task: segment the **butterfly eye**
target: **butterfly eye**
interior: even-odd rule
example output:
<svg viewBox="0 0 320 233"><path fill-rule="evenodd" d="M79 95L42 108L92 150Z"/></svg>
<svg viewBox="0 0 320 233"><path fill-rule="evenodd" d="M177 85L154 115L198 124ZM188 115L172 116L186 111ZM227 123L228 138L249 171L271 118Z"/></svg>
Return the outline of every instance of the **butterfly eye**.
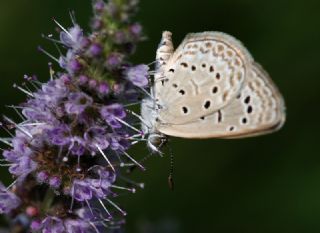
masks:
<svg viewBox="0 0 320 233"><path fill-rule="evenodd" d="M205 63L201 65L203 66L201 67L206 68L206 64Z"/></svg>
<svg viewBox="0 0 320 233"><path fill-rule="evenodd" d="M174 88L177 88L178 86L178 85L174 83L175 84L172 84L173 89Z"/></svg>
<svg viewBox="0 0 320 233"><path fill-rule="evenodd" d="M176 71L173 69L171 69L168 71L174 73Z"/></svg>
<svg viewBox="0 0 320 233"><path fill-rule="evenodd" d="M220 73L217 73L216 75L216 79L219 80L220 80L221 76Z"/></svg>
<svg viewBox="0 0 320 233"><path fill-rule="evenodd" d="M248 114L252 113L253 109L252 106L248 106L247 111Z"/></svg>
<svg viewBox="0 0 320 233"><path fill-rule="evenodd" d="M196 70L196 66L193 65L191 68L193 72L194 71Z"/></svg>

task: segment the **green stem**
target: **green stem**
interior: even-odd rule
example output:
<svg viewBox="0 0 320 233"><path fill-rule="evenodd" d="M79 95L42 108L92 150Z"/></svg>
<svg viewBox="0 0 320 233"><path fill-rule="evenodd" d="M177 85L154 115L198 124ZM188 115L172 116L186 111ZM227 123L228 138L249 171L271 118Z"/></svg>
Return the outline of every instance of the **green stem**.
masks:
<svg viewBox="0 0 320 233"><path fill-rule="evenodd" d="M46 192L44 199L42 203L43 203L41 207L41 211L46 214L51 207L56 195L55 194L53 190L49 188L48 189Z"/></svg>

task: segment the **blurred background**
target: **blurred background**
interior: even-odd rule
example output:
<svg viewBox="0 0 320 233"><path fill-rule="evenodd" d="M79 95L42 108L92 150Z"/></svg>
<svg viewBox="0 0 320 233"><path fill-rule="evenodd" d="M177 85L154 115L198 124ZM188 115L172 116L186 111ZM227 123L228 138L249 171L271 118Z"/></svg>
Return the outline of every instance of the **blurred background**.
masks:
<svg viewBox="0 0 320 233"><path fill-rule="evenodd" d="M170 192L167 182L169 171L169 156L152 158L147 164L147 171L143 173L136 171L133 175L133 179L147 183L145 189L116 201L123 204L128 212L126 233L192 233L196 232L239 233L307 233L320 232L320 152L319 148L320 116L319 112L320 90L320 45L320 2L309 0L271 0L267 1L255 0L163 0L159 1L141 0L140 11L136 18L144 25L148 40L140 44L137 54L132 58L135 63L149 63L154 60L156 48L163 30L171 30L176 47L188 32L211 30L223 31L240 39L254 56L267 70L285 97L287 108L287 122L280 132L262 137L238 140L186 140L174 139L170 142L175 158L175 190ZM68 10L75 10L77 19L80 25L87 28L91 12L90 0L12 0L8 1L0 0L0 104L1 114L15 115L4 105L20 103L24 99L24 95L12 88L13 83L22 81L23 74L36 74L43 80L48 79L48 58L37 52L36 47L41 44L49 50L54 46L41 38L40 34L54 32L55 25L50 18L54 17L65 26L71 25ZM0 169L1 180L8 185L11 180L5 169ZM132 153L148 154L145 145L141 144Z"/></svg>

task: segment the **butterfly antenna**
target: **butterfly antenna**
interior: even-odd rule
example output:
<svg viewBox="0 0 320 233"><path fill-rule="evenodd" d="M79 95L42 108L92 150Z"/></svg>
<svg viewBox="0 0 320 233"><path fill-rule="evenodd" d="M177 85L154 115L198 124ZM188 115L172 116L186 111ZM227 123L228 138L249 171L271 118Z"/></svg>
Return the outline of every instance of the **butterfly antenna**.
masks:
<svg viewBox="0 0 320 233"><path fill-rule="evenodd" d="M174 158L171 147L169 146L168 145L170 156L170 169L169 171L168 182L169 187L173 192L174 188L174 181L173 177L174 171Z"/></svg>

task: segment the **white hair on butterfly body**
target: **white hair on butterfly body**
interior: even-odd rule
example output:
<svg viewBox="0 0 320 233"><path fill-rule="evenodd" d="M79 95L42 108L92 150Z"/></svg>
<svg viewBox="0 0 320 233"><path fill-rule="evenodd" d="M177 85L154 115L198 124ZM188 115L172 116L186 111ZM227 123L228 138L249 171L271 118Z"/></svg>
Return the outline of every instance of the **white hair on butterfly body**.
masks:
<svg viewBox="0 0 320 233"><path fill-rule="evenodd" d="M260 135L277 131L282 127L285 121L285 104L280 92L269 76L260 65L256 63L251 55L240 41L229 35L219 32L205 32L188 34L179 47L174 51L170 32L164 31L157 51L156 60L156 70L151 88L151 96L143 100L141 106L141 115L145 123L141 128L147 136L148 147L154 152L161 153L160 148L167 140L168 136L187 138L241 138Z"/></svg>
<svg viewBox="0 0 320 233"><path fill-rule="evenodd" d="M173 36L171 32L166 31L162 33L162 38L158 47L156 54L156 59L155 66L156 64L156 69L153 82L152 81L150 89L151 99L150 97L143 99L141 106L141 116L144 120L144 123L142 125L142 130L147 136L147 145L150 150L155 153L162 154L160 150L161 146L167 142L168 138L165 134L160 133L157 129L156 125L158 120L158 112L162 107L160 102L156 99L155 92L155 83L162 80L166 78L163 71L162 67L166 65L166 61L169 60L174 51L172 40L171 36Z"/></svg>
<svg viewBox="0 0 320 233"><path fill-rule="evenodd" d="M155 100L154 100L150 98L146 98L142 101L141 108L141 116L144 120L144 122L142 125L142 130L147 137L147 145L151 152L155 153L162 154L160 150L161 146L165 144L167 141L167 137L166 135L159 132L156 127L157 121L157 110Z"/></svg>

